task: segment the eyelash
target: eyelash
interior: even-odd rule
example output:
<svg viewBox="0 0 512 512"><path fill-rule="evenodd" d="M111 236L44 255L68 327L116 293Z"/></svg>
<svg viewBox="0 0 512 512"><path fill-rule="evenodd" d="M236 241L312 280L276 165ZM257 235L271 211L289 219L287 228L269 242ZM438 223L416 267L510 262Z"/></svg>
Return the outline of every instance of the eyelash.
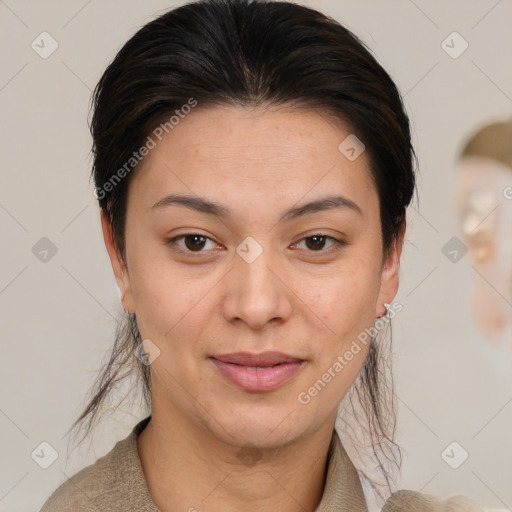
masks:
<svg viewBox="0 0 512 512"><path fill-rule="evenodd" d="M321 233L314 233L303 238L293 245L296 245L308 239L316 237L321 237L333 241L333 246L326 250L321 250L317 251L309 250L306 252L324 254L329 254L337 251L347 244L346 243L331 236ZM166 245L172 245L176 244L176 241L191 236L198 236L208 240L213 241L212 239L199 233L186 233L166 240ZM172 249L188 256L197 257L201 257L206 251L201 250L196 252L184 249L178 246Z"/></svg>

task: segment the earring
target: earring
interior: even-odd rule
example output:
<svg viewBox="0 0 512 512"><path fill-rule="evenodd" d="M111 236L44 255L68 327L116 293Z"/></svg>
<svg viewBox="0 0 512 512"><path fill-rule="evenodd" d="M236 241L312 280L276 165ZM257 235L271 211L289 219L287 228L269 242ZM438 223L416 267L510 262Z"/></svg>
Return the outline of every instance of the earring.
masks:
<svg viewBox="0 0 512 512"><path fill-rule="evenodd" d="M382 304L384 305L386 312L378 318L382 318L387 316L389 315L390 305L391 304L386 303Z"/></svg>

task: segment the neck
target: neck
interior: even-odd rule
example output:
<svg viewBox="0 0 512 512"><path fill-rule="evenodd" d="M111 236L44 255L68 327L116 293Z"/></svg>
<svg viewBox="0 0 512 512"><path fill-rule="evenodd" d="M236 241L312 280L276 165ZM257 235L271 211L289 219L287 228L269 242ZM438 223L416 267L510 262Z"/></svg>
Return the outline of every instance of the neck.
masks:
<svg viewBox="0 0 512 512"><path fill-rule="evenodd" d="M262 450L257 447L245 447L226 445L201 426L188 424L178 421L175 415L161 414L154 410L150 422L138 438L138 450L149 490L156 505L162 512L178 510L193 512L213 511L234 512L262 510L278 510L282 512L313 512L320 502L325 484L327 456L334 426L334 421L309 436L293 441L282 447Z"/></svg>

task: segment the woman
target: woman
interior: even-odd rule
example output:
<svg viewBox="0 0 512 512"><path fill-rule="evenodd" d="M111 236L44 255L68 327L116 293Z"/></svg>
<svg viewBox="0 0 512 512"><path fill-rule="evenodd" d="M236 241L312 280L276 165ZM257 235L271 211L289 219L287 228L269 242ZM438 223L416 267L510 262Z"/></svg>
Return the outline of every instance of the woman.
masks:
<svg viewBox="0 0 512 512"><path fill-rule="evenodd" d="M377 337L401 306L394 303L407 209L414 191L414 156L407 117L395 84L357 38L337 22L316 11L292 3L239 0L204 0L177 8L146 25L126 43L102 77L95 92L92 131L94 143L94 176L104 238L129 324L128 335L120 328L109 365L99 379L95 395L79 420L91 427L112 387L136 362L148 400L150 414L112 451L59 487L43 507L42 512L99 510L168 511L266 510L367 511L362 482L370 479L366 467L355 468L334 427L342 399L347 412L343 417L356 442L367 431L381 477L370 478L382 502L390 493L393 464L399 465L399 453L393 441L393 404ZM440 500L402 491L391 496L383 510L441 510ZM350 425L350 410L360 419Z"/></svg>

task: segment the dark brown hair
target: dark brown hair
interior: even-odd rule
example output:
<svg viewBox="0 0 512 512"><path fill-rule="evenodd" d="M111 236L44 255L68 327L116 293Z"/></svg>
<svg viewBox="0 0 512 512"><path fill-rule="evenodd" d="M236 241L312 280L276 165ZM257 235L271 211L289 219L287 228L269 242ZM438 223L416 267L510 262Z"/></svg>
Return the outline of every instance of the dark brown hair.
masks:
<svg viewBox="0 0 512 512"><path fill-rule="evenodd" d="M286 1L250 0L199 0L169 11L142 27L120 50L101 78L94 92L91 128L94 160L92 175L100 208L110 217L115 244L123 258L126 258L124 232L127 191L135 166L132 158L155 128L192 100L202 107L213 105L232 105L244 107L258 107L294 105L318 110L348 123L352 131L365 145L370 158L372 174L379 196L384 256L401 230L405 228L406 210L415 189L414 163L416 158L411 142L409 121L400 94L391 78L357 37L335 20L313 9ZM379 355L378 344L373 339L365 364L350 392L350 397L357 400L366 418L354 418L357 424L364 426L370 437L376 462L389 484L386 462L399 463L394 438L395 418L392 385L386 362ZM151 405L149 368L132 355L141 345L135 315L127 315L119 324L112 352L91 393L90 401L73 427L86 425L88 433L112 390L127 377L138 372L148 409Z"/></svg>

